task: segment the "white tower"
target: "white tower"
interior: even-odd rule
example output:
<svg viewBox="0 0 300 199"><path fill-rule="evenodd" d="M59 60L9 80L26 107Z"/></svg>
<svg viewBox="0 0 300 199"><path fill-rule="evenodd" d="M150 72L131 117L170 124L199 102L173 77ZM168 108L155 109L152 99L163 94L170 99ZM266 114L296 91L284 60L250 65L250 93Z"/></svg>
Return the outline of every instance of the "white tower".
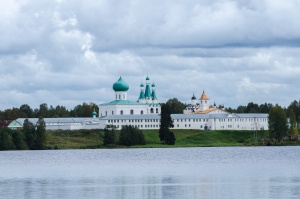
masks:
<svg viewBox="0 0 300 199"><path fill-rule="evenodd" d="M191 99L191 104L192 106L196 106L197 102L197 100L193 92L193 97Z"/></svg>
<svg viewBox="0 0 300 199"><path fill-rule="evenodd" d="M204 111L208 109L209 109L209 99L206 95L204 91L203 92L200 99L200 111Z"/></svg>

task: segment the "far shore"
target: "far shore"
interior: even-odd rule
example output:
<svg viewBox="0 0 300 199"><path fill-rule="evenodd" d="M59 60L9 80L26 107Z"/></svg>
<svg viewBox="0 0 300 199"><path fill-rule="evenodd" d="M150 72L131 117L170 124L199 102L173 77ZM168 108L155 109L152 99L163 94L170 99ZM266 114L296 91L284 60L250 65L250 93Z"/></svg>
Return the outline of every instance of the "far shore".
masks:
<svg viewBox="0 0 300 199"><path fill-rule="evenodd" d="M192 130L182 130L174 129L173 131L175 135L176 139L175 145L165 145L160 142L158 134L158 130L143 130L146 143L145 145L137 145L128 147L119 145L117 143L119 131L116 132L117 137L116 144L107 146L103 146L103 140L104 134L103 130L81 130L69 131L63 130L51 131L47 131L47 141L46 145L47 149L84 149L107 148L162 148L185 147L214 147L237 146L260 146L275 145L265 139L269 135L267 131L257 131L256 133L253 131L214 131ZM300 145L300 141L287 140L280 144L280 146Z"/></svg>

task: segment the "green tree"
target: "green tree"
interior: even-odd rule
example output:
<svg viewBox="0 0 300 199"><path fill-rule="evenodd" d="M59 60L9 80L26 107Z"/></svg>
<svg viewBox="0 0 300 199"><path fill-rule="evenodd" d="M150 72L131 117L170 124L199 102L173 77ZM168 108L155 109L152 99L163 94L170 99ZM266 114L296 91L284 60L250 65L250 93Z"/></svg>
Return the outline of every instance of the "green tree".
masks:
<svg viewBox="0 0 300 199"><path fill-rule="evenodd" d="M40 150L45 149L46 143L46 126L43 118L40 118L37 123L36 126L36 134L35 145L35 149L36 149Z"/></svg>
<svg viewBox="0 0 300 199"><path fill-rule="evenodd" d="M25 119L23 125L23 129L22 131L25 136L25 138L27 145L29 149L33 149L37 148L35 146L36 135L35 128L34 124L27 119Z"/></svg>
<svg viewBox="0 0 300 199"><path fill-rule="evenodd" d="M134 127L130 125L126 125L124 126L123 126L120 132L119 140L119 144L122 145L126 146L139 145L144 145L145 143L144 135L142 131L136 127Z"/></svg>
<svg viewBox="0 0 300 199"><path fill-rule="evenodd" d="M14 150L15 148L15 147L12 136L12 130L8 128L1 128L0 131L0 150Z"/></svg>
<svg viewBox="0 0 300 199"><path fill-rule="evenodd" d="M24 134L22 132L18 131L13 131L12 134L13 141L16 149L19 150L21 150L28 149L27 145L25 141Z"/></svg>
<svg viewBox="0 0 300 199"><path fill-rule="evenodd" d="M297 124L296 117L294 112L292 108L289 112L290 125L289 134L292 138L293 139L297 138L298 137L298 133Z"/></svg>
<svg viewBox="0 0 300 199"><path fill-rule="evenodd" d="M104 145L110 145L115 144L116 135L115 134L115 126L113 125L107 125L104 130L103 146Z"/></svg>
<svg viewBox="0 0 300 199"><path fill-rule="evenodd" d="M186 105L181 102L176 98L172 98L174 99L169 99L166 103L166 105L170 107L170 113L173 114L182 114L184 110L186 107Z"/></svg>
<svg viewBox="0 0 300 199"><path fill-rule="evenodd" d="M258 104L256 104L252 102L248 103L248 104L246 108L245 113L259 113L259 109Z"/></svg>
<svg viewBox="0 0 300 199"><path fill-rule="evenodd" d="M49 117L48 105L45 103L41 104L40 103L40 107L37 115L39 118L45 118Z"/></svg>
<svg viewBox="0 0 300 199"><path fill-rule="evenodd" d="M275 140L275 142L280 142L282 141L284 136L286 136L287 132L287 119L284 111L283 108L278 105L274 106L276 107L271 108L269 114L268 118L269 128L270 138L276 139Z"/></svg>
<svg viewBox="0 0 300 199"><path fill-rule="evenodd" d="M32 109L29 105L25 104L24 104L20 106L20 111L24 113L26 116L25 118L33 118L34 117L34 113Z"/></svg>
<svg viewBox="0 0 300 199"><path fill-rule="evenodd" d="M159 136L160 140L163 144L167 144L174 145L176 140L175 136L173 132L168 129L174 127L173 121L171 117L171 110L169 105L165 104L161 106L161 116L160 123Z"/></svg>

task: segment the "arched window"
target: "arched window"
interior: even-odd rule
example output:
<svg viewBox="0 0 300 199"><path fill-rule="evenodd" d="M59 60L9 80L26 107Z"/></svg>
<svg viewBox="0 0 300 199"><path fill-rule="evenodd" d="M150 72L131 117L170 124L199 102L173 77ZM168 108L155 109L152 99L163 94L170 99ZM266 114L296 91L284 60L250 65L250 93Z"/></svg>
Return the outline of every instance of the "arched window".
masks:
<svg viewBox="0 0 300 199"><path fill-rule="evenodd" d="M112 115L114 115L114 111L112 111Z"/></svg>
<svg viewBox="0 0 300 199"><path fill-rule="evenodd" d="M130 114L133 115L134 113L134 111L132 110L130 110Z"/></svg>
<svg viewBox="0 0 300 199"><path fill-rule="evenodd" d="M122 111L121 109L120 114L123 115L123 110Z"/></svg>
<svg viewBox="0 0 300 199"><path fill-rule="evenodd" d="M143 114L143 110L141 110L141 116Z"/></svg>
<svg viewBox="0 0 300 199"><path fill-rule="evenodd" d="M154 109L152 107L150 110L150 113L154 113Z"/></svg>
<svg viewBox="0 0 300 199"><path fill-rule="evenodd" d="M156 113L158 113L158 108L156 108Z"/></svg>

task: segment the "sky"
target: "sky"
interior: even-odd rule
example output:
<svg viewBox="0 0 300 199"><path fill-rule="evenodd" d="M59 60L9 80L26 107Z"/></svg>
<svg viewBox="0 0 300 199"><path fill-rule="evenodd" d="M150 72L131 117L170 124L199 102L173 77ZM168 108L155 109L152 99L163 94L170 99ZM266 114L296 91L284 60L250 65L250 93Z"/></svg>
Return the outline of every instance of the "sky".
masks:
<svg viewBox="0 0 300 199"><path fill-rule="evenodd" d="M114 100L113 83L117 81L120 75L129 84L128 99L137 101L140 90L139 84L144 83L146 76L150 76L150 82L156 84L156 94L159 102L165 102L169 99L176 98L185 103L189 103L193 94L199 99L204 90L211 102L233 108L253 102L259 104L267 102L287 107L293 100L300 100L300 1L294 0L182 0L84 0L6 0L0 5L0 110L16 107L27 104L36 109L42 103L55 106L60 105L70 109L83 102L100 104Z"/></svg>

